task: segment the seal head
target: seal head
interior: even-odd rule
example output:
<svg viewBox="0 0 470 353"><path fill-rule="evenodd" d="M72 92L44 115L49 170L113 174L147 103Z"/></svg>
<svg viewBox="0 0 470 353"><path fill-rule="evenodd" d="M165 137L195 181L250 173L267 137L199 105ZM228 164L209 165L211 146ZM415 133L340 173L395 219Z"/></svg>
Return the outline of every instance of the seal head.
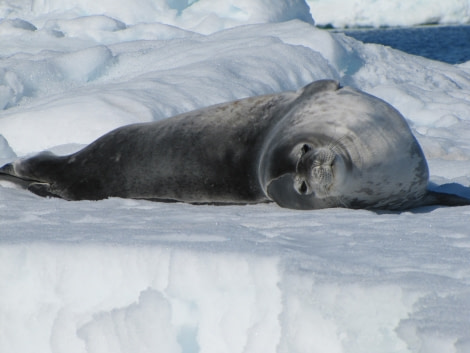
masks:
<svg viewBox="0 0 470 353"><path fill-rule="evenodd" d="M380 99L349 87L342 88L336 81L320 81L307 86L301 91L291 110L277 124L271 131L264 147L259 166L260 182L268 196L284 207L299 209L313 209L329 207L366 208L373 209L403 209L427 203L428 168L423 152L402 115L387 103Z"/></svg>

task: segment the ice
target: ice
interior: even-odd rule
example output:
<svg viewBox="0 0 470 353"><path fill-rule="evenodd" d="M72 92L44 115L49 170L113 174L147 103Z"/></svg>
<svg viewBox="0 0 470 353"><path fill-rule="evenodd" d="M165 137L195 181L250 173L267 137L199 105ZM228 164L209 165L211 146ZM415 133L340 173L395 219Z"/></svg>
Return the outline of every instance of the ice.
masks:
<svg viewBox="0 0 470 353"><path fill-rule="evenodd" d="M444 2L439 0L411 1L404 2L397 0L392 1L360 0L345 1L337 0L306 0L310 8L316 23L325 26L329 25L340 28L343 27L370 27L393 26L408 26L428 24L466 24L470 22L470 8L467 1L453 0L449 0Z"/></svg>
<svg viewBox="0 0 470 353"><path fill-rule="evenodd" d="M71 18L93 15L105 15L128 25L159 22L203 33L209 33L243 24L271 22L280 22L296 19L314 23L307 4L304 0L287 0L280 2L274 6L271 1L265 0L252 1L246 0L219 1L215 3L209 0L121 0L117 2L113 0L83 0L79 2L68 0L20 0L15 5L13 0L8 0L0 6L0 18L5 16L32 19L37 23L42 23L58 16L67 20Z"/></svg>
<svg viewBox="0 0 470 353"><path fill-rule="evenodd" d="M113 62L113 56L110 50L104 46L98 46L90 48L84 49L77 52L69 53L58 57L50 63L57 68L58 72L57 74L60 78L65 77L72 81L86 82L95 80L101 76L108 67L112 66Z"/></svg>
<svg viewBox="0 0 470 353"><path fill-rule="evenodd" d="M330 352L362 352L365 348L383 352L417 352L438 340L444 351L451 351L456 343L468 339L468 257L470 242L465 226L468 212L459 214L450 209L438 209L431 212L377 215L367 211L327 210L311 213L282 210L273 205L248 207L220 207L158 204L149 202L116 199L99 202L72 203L59 200L44 200L17 191L9 197L10 207L3 210L2 227L5 233L0 256L2 263L2 316L10 318L2 330L4 346L8 351L116 351L116 346L124 351L135 351L164 346L170 351L195 352L259 351L260 347L267 351Z"/></svg>
<svg viewBox="0 0 470 353"><path fill-rule="evenodd" d="M468 352L470 345L470 253L469 208L429 207L400 213L337 209L302 212L278 208L275 204L216 207L117 199L73 202L40 198L7 182L0 183L0 350L7 352L244 352L401 353ZM470 68L468 63L454 66L417 57L378 45L365 45L343 35L322 31L312 25L312 17L322 24L322 15L315 7L335 2L310 2L311 14L303 1L287 1L277 7L267 1L105 1L6 1L0 3L0 74L0 164L47 149L60 155L74 152L111 129L129 123L153 121L201 107L249 96L297 89L314 80L331 77L387 100L404 114L428 158L433 188L470 197L470 99ZM398 17L395 3L389 3L386 22ZM343 4L335 13L339 22L349 5ZM448 2L448 14L457 9L457 2ZM354 2L366 9L377 3ZM460 11L458 22L466 19L465 11ZM440 11L431 1L429 11ZM417 17L424 12L406 10Z"/></svg>
<svg viewBox="0 0 470 353"><path fill-rule="evenodd" d="M12 159L16 157L16 155L11 148L8 143L6 139L1 135L0 136L0 159Z"/></svg>
<svg viewBox="0 0 470 353"><path fill-rule="evenodd" d="M394 26L408 26L424 24L465 24L470 22L470 10L467 1L459 0L448 0L444 2L439 0L413 1L405 2L401 1L353 0L345 2L340 0L284 0L273 5L272 1L266 0L251 1L247 0L215 1L207 0L98 0L83 0L79 2L68 0L4 0L0 5L0 18L8 17L13 19L20 18L41 26L51 19L64 23L78 17L92 17L82 21L90 23L95 21L94 16L106 16L115 20L106 22L108 26L147 24L159 22L206 34L243 24L274 22L282 22L294 19L310 22L314 20L319 25L331 25L335 27ZM34 28L27 24L26 29Z"/></svg>

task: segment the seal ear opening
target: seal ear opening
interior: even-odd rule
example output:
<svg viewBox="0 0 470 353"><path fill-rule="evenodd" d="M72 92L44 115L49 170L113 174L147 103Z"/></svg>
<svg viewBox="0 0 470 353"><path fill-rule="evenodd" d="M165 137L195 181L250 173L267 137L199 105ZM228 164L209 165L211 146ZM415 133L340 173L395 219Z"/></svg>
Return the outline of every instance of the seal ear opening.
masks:
<svg viewBox="0 0 470 353"><path fill-rule="evenodd" d="M340 89L341 87L338 81L334 80L330 80L324 79L326 80L321 80L315 81L301 88L300 93L300 97L305 96L311 96L321 92L328 91L336 91Z"/></svg>

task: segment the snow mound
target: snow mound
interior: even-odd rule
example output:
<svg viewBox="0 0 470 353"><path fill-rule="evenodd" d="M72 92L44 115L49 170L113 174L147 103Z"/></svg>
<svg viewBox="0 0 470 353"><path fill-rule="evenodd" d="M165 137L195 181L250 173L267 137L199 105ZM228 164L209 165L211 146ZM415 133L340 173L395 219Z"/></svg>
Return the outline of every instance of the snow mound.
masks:
<svg viewBox="0 0 470 353"><path fill-rule="evenodd" d="M338 28L347 27L369 27L392 26L410 26L426 24L465 24L470 23L470 6L468 1L450 0L444 2L440 0L412 1L403 2L398 0L390 1L362 0L345 1L337 0L306 0L309 6L317 24L325 26L330 25Z"/></svg>
<svg viewBox="0 0 470 353"><path fill-rule="evenodd" d="M118 20L114 25L120 27L122 22L128 25L159 22L204 33L209 33L243 24L271 22L280 22L297 19L311 23L314 23L308 6L304 0L289 0L283 1L273 6L272 1L262 0L255 1L243 0L226 0L214 2L210 0L105 0L84 0L79 2L68 0L52 0L30 1L23 0L18 4L13 5L10 0L0 8L0 17L15 17L33 19L38 23L59 18L61 22L78 17L86 16L99 16L103 15ZM87 23L94 22L96 27L96 17L82 20ZM107 21L108 26L114 27L111 21ZM73 30L73 25L68 25L69 29Z"/></svg>
<svg viewBox="0 0 470 353"><path fill-rule="evenodd" d="M79 2L68 0L5 0L0 3L0 18L21 19L35 23L22 28L30 31L35 26L41 26L48 21L54 22L58 21L73 32L73 25L64 23L78 17L91 17L82 21L90 24L101 16L113 18L115 22L108 20L108 28L119 28L123 25L133 26L139 24L163 23L206 34L244 24L279 22L297 19L310 23L314 20L318 25L339 27L388 26L409 26L423 24L470 24L470 8L467 1L457 0L448 0L444 2L439 0L415 1L404 2L399 0L389 1L363 0L346 1L336 0L286 0L276 3L266 0L220 0L216 2L207 0L83 0Z"/></svg>

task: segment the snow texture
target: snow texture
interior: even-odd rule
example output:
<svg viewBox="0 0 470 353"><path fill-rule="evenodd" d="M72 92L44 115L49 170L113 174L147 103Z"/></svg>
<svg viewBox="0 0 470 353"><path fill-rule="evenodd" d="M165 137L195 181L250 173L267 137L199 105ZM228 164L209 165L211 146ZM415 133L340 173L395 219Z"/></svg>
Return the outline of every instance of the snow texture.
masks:
<svg viewBox="0 0 470 353"><path fill-rule="evenodd" d="M346 1L338 0L306 0L309 6L317 24L320 25L330 25L336 27L370 27L393 26L408 26L434 24L466 24L470 23L470 1L466 0L419 0L403 1L395 0L391 1L381 0L350 0Z"/></svg>
<svg viewBox="0 0 470 353"><path fill-rule="evenodd" d="M222 207L156 203L118 198L95 202L42 199L3 181L0 187L0 352L193 352L386 353L461 353L470 352L470 207L430 207L399 213L336 209L300 212L280 208L273 204ZM432 183L447 184L444 189L470 197L470 63L454 66L417 57L378 45L365 45L343 35L315 29L307 3L291 0L274 7L270 1L201 1L101 0L75 2L54 0L18 1L8 0L0 3L0 122L0 164L47 149L59 154L71 153L111 129L129 123L158 120L193 109L248 96L297 89L316 79L334 78L389 101L405 115L429 161ZM314 6L333 2L310 1L313 17L317 19Z"/></svg>

